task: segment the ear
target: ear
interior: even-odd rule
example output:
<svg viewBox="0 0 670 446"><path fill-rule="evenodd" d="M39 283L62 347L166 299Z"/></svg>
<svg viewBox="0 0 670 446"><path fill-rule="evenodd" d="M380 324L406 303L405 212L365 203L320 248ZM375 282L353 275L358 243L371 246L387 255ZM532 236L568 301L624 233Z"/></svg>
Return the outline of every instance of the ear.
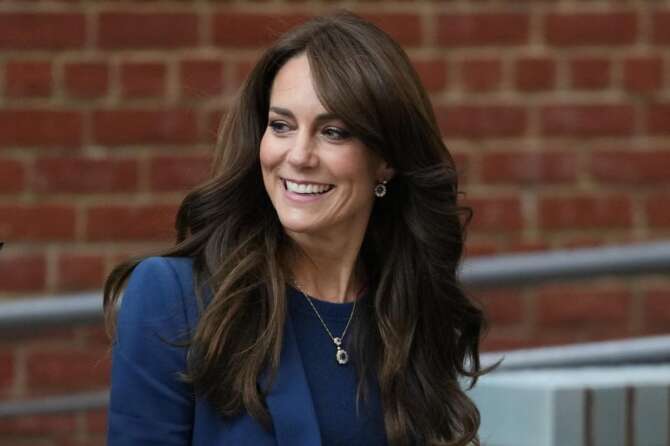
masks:
<svg viewBox="0 0 670 446"><path fill-rule="evenodd" d="M377 179L380 180L384 180L388 181L392 179L395 175L395 169L390 166L386 161L382 161L382 163L379 168L377 172Z"/></svg>

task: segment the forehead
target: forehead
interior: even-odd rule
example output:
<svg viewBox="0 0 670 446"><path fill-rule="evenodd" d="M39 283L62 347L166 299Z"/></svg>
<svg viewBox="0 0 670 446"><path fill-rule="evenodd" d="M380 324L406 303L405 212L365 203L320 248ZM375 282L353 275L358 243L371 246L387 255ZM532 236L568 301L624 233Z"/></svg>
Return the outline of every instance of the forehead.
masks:
<svg viewBox="0 0 670 446"><path fill-rule="evenodd" d="M290 109L295 112L321 112L325 110L319 99L313 84L313 80L308 60L306 55L299 55L288 60L277 73L273 82L270 97L270 101L271 105Z"/></svg>

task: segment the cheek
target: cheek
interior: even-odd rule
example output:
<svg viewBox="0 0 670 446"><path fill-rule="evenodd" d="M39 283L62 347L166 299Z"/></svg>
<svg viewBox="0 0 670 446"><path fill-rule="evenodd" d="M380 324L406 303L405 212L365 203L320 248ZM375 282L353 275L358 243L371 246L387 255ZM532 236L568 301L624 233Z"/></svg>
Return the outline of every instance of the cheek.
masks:
<svg viewBox="0 0 670 446"><path fill-rule="evenodd" d="M262 169L264 170L271 169L277 162L278 157L277 150L274 150L269 138L265 135L261 138L260 146L260 150L259 157Z"/></svg>
<svg viewBox="0 0 670 446"><path fill-rule="evenodd" d="M347 148L332 156L327 159L326 163L333 174L342 178L346 178L349 182L353 183L358 187L362 186L365 187L375 182L374 177L373 168L374 160L365 152L369 149L359 146L346 147Z"/></svg>
<svg viewBox="0 0 670 446"><path fill-rule="evenodd" d="M368 156L360 156L355 159L350 160L352 161L347 167L351 173L352 178L354 178L358 186L366 189L373 188L376 183L376 165Z"/></svg>

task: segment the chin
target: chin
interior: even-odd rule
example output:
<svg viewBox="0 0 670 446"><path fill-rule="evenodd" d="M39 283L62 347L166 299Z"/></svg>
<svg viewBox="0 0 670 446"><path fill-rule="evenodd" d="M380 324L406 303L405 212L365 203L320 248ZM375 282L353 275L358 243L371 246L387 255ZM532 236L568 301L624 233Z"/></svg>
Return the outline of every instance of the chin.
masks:
<svg viewBox="0 0 670 446"><path fill-rule="evenodd" d="M284 224L282 221L282 227L286 233L299 234L306 234L304 235L312 234L318 231L319 228L316 228L312 226L303 224L290 224L292 223Z"/></svg>
<svg viewBox="0 0 670 446"><path fill-rule="evenodd" d="M279 218L280 222L285 231L295 233L306 234L318 232L319 230L323 229L323 225L318 224L314 222L304 218L304 216L294 215L296 216L281 215L280 213Z"/></svg>

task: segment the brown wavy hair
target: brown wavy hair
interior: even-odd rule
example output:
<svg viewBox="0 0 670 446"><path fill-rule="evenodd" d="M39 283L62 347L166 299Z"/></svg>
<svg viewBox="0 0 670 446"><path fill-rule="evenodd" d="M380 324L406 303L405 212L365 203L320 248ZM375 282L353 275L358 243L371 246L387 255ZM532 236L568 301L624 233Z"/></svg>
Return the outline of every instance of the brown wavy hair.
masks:
<svg viewBox="0 0 670 446"><path fill-rule="evenodd" d="M270 92L274 77L286 61L302 53L307 56L320 100L328 111L337 115L368 148L377 152L396 170L385 197L375 202L359 257L367 273L371 304L358 312L351 338L359 380L358 394L364 396L370 379L378 380L388 442L395 446L413 444L448 445L478 444L479 411L458 383L462 377L470 378L470 389L484 372L479 363L479 342L486 323L481 310L465 296L455 274L463 252L464 231L472 211L458 204L459 193L455 165L443 142L427 95L402 48L376 26L348 12L314 18L286 33L260 57L222 123L209 180L186 195L176 217L177 244L157 254L165 256L185 256L193 258L196 294L201 310L199 322L188 340L188 367L184 375L199 396L209 399L223 417L235 415L244 410L268 427L271 419L264 403L267 388L257 387L257 376L267 369L273 377L279 362L286 307L286 256L296 248L285 234L263 185L259 161L259 144L267 125ZM142 258L134 258L115 267L104 285L104 303L107 326L113 336L115 304L130 273ZM210 298L203 298L206 286L212 291Z"/></svg>

